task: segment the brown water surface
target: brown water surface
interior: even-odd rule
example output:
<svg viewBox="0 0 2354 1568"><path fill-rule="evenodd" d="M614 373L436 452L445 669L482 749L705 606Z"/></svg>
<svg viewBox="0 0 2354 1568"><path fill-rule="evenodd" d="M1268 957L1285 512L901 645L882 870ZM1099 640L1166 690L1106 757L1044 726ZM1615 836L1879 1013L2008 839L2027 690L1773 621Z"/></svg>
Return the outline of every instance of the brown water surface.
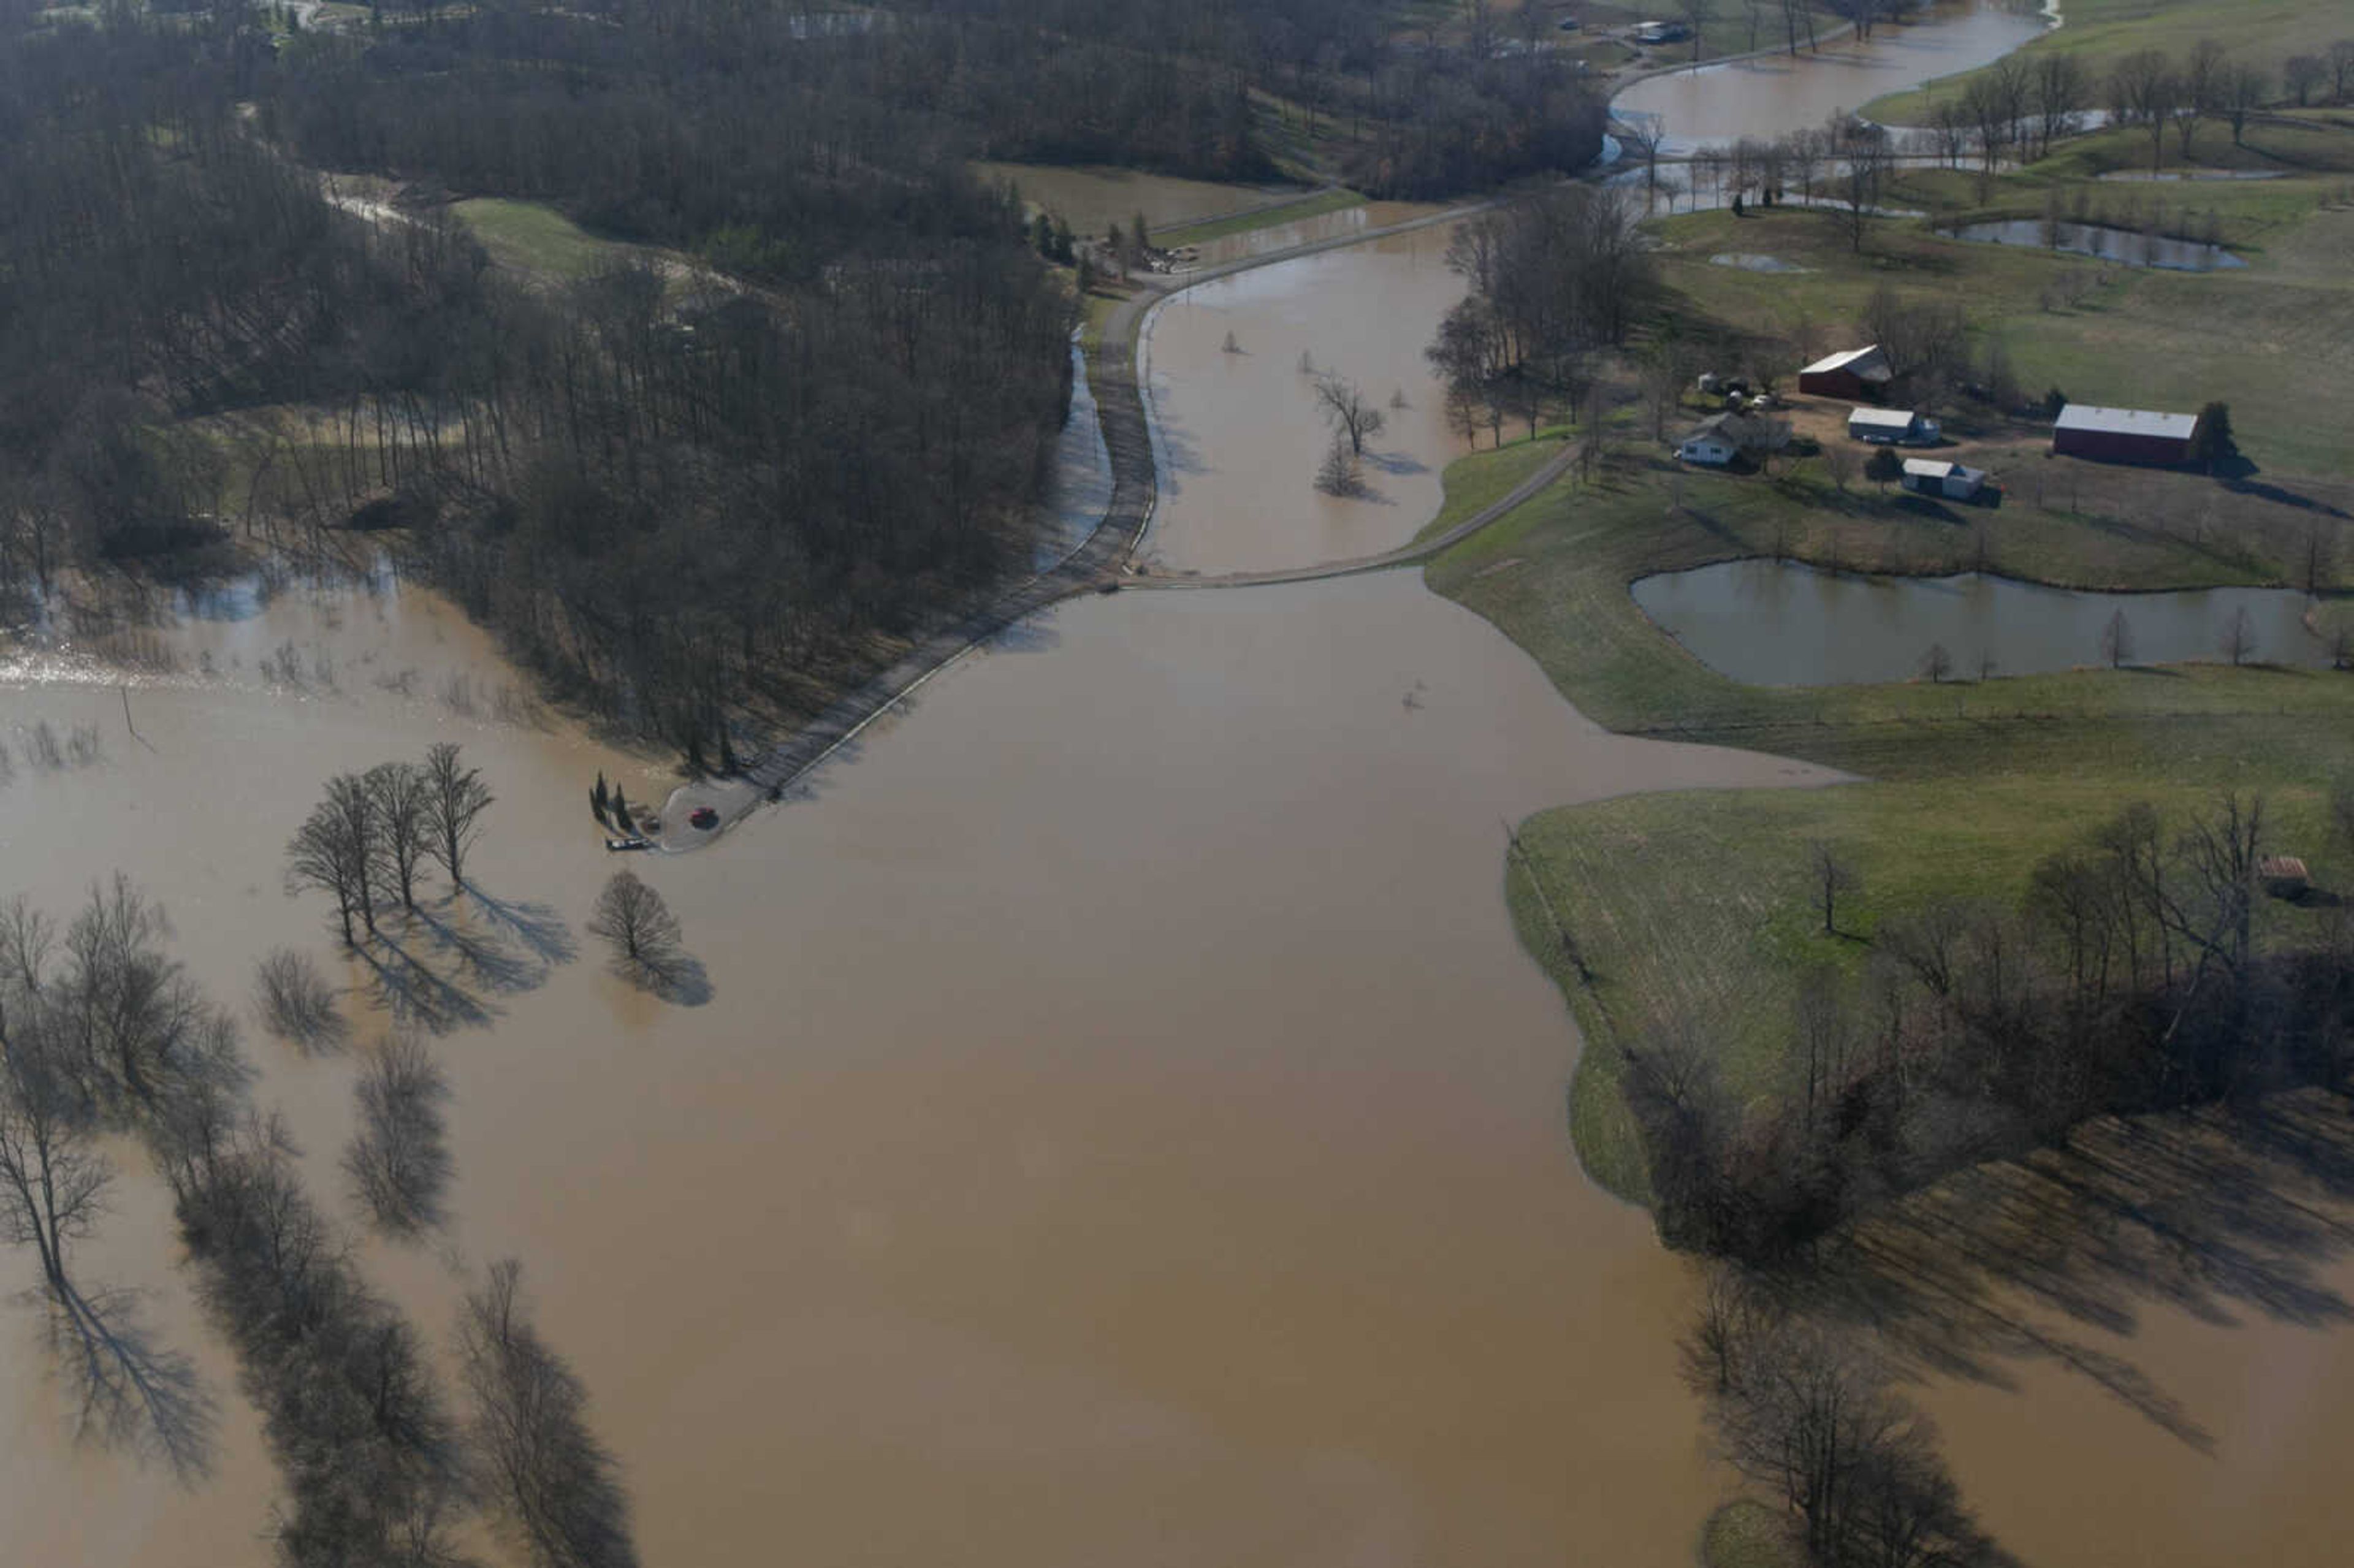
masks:
<svg viewBox="0 0 2354 1568"><path fill-rule="evenodd" d="M1465 449L1447 426L1443 390L1424 353L1446 312L1464 296L1465 281L1444 263L1449 228L1437 226L1277 264L1186 289L1159 307L1148 322L1146 353L1161 460L1161 497L1143 554L1156 567L1175 571L1239 571L1296 567L1376 553L1406 541L1438 511L1444 466ZM1367 444L1361 496L1340 498L1318 493L1314 483L1332 432L1316 395L1317 374L1337 375L1353 384L1383 411L1385 428Z"/></svg>
<svg viewBox="0 0 2354 1568"><path fill-rule="evenodd" d="M1678 153L1751 136L1767 139L1821 125L1835 112L1857 111L1874 99L1990 63L2040 35L2049 24L2041 11L2019 0L1953 0L1916 23L1882 23L1867 42L1845 36L1814 52L1775 53L1746 60L1674 72L1637 82L1614 98L1612 108L1618 115L1658 117L1670 150Z"/></svg>
<svg viewBox="0 0 2354 1568"><path fill-rule="evenodd" d="M1079 601L928 687L923 707L716 853L636 863L673 904L716 994L701 1009L650 1003L581 958L434 1043L454 1082L455 1258L525 1257L549 1335L574 1356L631 1479L650 1561L757 1559L781 1537L811 1562L1554 1563L1581 1546L1628 1562L1675 1563L1716 1490L1671 1371L1685 1270L1575 1172L1560 1111L1574 1044L1556 996L1516 947L1497 889L1501 820L1564 800L1673 784L1791 782L1806 771L1768 758L1610 737L1578 718L1502 637L1402 574L1303 589ZM310 697L195 682L133 693L143 745L125 736L116 693L88 684L10 691L11 722L104 726L108 760L75 774L18 771L0 842L8 884L58 909L93 875L129 865L175 914L179 950L217 995L242 1003L254 957L281 940L336 961L317 906L280 893L277 852L326 773L461 737L502 796L478 868L484 890L579 920L609 865L578 799L588 777L626 761L557 732L477 724L374 687ZM249 1560L272 1480L245 1415L228 1423L214 1483L191 1498L122 1459L69 1456L23 1346L7 1358L9 1556L48 1546L93 1563ZM233 1408L228 1372L162 1258L168 1232L144 1175L90 1269L157 1289L154 1315L171 1342L198 1351ZM262 1097L289 1114L323 1196L349 1123L350 1062L305 1061L259 1037ZM370 1250L370 1272L439 1330L456 1286L440 1256ZM336 641L285 600L260 618L298 644ZM387 612L442 613L406 593Z"/></svg>

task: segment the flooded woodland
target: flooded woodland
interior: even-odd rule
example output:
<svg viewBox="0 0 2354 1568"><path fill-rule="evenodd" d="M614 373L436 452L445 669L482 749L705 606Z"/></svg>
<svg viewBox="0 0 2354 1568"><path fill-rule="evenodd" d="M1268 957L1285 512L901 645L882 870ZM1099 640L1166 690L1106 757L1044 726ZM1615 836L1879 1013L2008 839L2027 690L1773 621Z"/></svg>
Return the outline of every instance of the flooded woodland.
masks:
<svg viewBox="0 0 2354 1568"><path fill-rule="evenodd" d="M1501 634L1401 572L1308 586L1082 599L1021 625L708 853L635 860L676 912L710 986L696 1006L652 999L608 973L581 928L609 864L583 799L599 769L650 800L666 781L524 697L525 683L451 608L398 581L195 602L142 638L0 672L0 735L16 760L0 814L6 887L60 915L121 867L170 912L175 955L245 1022L261 1102L286 1114L313 1191L359 1236L339 1170L358 1056L397 1027L419 1033L451 1080L449 1217L419 1245L362 1244L363 1271L440 1340L488 1259L519 1256L542 1330L586 1381L594 1425L620 1459L647 1561L916 1563L1679 1564L1733 1479L1710 1462L1673 1344L1697 1289L1691 1267L1579 1172L1563 1108L1579 1044L1559 996L1518 944L1500 891L1504 822L1553 805L1645 789L1832 785L1821 771L1771 757L1611 736L1578 715ZM2334 1473L2354 1404L2354 1261L2324 1246L2275 1291L2192 1288L2161 1270L2103 1274L2067 1317L2009 1283L1961 1302L1992 1349L1933 1374L1926 1392L1964 1489L2001 1541L2031 1563L2335 1563L2354 1514ZM1407 538L1432 514L1453 451L1420 351L1459 289L1433 229L1271 267L1179 296L1154 321L1150 379L1169 474L1148 553L1167 570L1222 571L1364 554ZM136 1291L156 1340L190 1357L218 1413L201 1482L72 1439L32 1306L0 1310L0 1525L10 1561L134 1565L257 1563L277 1478L224 1348L194 1307L161 1186L126 1147L122 1184L81 1273ZM424 751L457 740L497 794L465 895L390 928L412 964L393 973L344 958L323 903L281 890L281 851L329 775ZM1320 433L1300 353L1381 394L1402 389L1367 499L1334 503L1310 490ZM255 960L282 943L327 964L355 1031L344 1052L304 1055L260 1031L249 999ZM88 761L30 765L25 738L40 725L98 736ZM2098 1251L2100 1218L2052 1204L2044 1243ZM2305 1223L2341 1235L2349 1217L2315 1199Z"/></svg>

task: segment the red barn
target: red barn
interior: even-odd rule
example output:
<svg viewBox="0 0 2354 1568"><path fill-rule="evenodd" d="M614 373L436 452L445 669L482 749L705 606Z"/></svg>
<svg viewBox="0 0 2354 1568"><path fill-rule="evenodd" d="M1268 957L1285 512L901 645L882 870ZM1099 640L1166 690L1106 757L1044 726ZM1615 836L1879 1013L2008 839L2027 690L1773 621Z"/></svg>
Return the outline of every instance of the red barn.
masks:
<svg viewBox="0 0 2354 1568"><path fill-rule="evenodd" d="M1893 377L1886 355L1878 345L1834 354L1800 370L1799 389L1802 395L1828 397L1854 401L1880 398Z"/></svg>
<svg viewBox="0 0 2354 1568"><path fill-rule="evenodd" d="M2056 424L2052 446L2053 453L2108 461L2177 465L2193 462L2200 428L2200 416L2105 408L2070 404L2062 410Z"/></svg>

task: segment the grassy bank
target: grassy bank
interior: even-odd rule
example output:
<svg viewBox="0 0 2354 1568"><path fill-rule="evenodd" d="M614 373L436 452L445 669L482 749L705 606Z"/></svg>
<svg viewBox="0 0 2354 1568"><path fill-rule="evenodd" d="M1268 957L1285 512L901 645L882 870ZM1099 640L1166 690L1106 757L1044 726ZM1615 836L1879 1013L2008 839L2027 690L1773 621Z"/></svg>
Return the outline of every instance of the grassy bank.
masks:
<svg viewBox="0 0 2354 1568"><path fill-rule="evenodd" d="M1317 192L1301 200L1251 210L1153 233L1153 244L1166 249L1198 245L1237 234L1249 232L1281 224L1292 223L1365 205L1367 199L1359 193L1337 187Z"/></svg>
<svg viewBox="0 0 2354 1568"><path fill-rule="evenodd" d="M2331 41L2354 35L2354 23L2340 0L2060 0L2064 25L2027 46L2022 56L2061 52L2077 57L2097 81L2126 55L2154 48L2179 59L2201 38L2213 37L2226 46L2235 59L2262 67L2278 82L2282 62L2292 54L2326 53ZM1924 124L1936 102L1958 99L1974 73L1960 73L1905 92L1887 95L1866 105L1861 112L1885 124Z"/></svg>

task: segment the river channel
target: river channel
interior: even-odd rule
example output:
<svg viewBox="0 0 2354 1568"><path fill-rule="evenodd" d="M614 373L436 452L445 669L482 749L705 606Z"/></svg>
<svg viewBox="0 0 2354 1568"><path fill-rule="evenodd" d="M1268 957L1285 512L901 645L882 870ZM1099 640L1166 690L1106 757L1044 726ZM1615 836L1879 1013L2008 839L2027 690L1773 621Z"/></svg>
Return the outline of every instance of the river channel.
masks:
<svg viewBox="0 0 2354 1568"><path fill-rule="evenodd" d="M474 875L543 933L496 984L451 966L476 1012L429 1039L451 1080L452 1223L426 1247L361 1246L365 1272L436 1337L487 1260L520 1256L543 1330L581 1373L630 1488L648 1562L1357 1568L1689 1563L1699 1520L1733 1486L1708 1460L1673 1346L1694 1294L1690 1267L1576 1171L1562 1107L1578 1044L1557 994L1518 947L1500 892L1503 822L1544 807L1641 789L1820 784L1819 772L1766 756L1611 736L1568 708L1530 660L1479 620L1394 573L1317 585L1073 600L955 665L816 776L813 790L695 856L636 860L676 910L713 994L695 1008L654 1002L603 972L579 927L610 865L581 800L599 769L653 800L663 779L525 699L523 679L443 601L401 583L189 606L175 629L0 673L0 732L17 765L0 798L0 887L61 914L114 867L131 870L174 916L176 950L213 995L245 1012L254 960L274 944L304 948L351 989L362 1047L390 1026L332 944L323 906L281 892L280 852L328 775L459 739L499 794ZM1225 570L1379 549L1427 520L1448 442L1410 373L1452 294L1435 236L1279 266L1161 313L1151 376L1176 482L1150 545L1174 569ZM2103 1341L2198 1409L2212 1444L2194 1451L2084 1378L2040 1362L1988 1383L1932 1388L1966 1489L2015 1551L2051 1563L2336 1563L2354 1516L2332 1474L2354 1385L2342 1340L2261 1316L2227 1323L2161 1307ZM218 1340L192 1307L157 1186L128 1149L116 1205L80 1257L87 1279L139 1290L158 1339L191 1355L221 1404L210 1478L192 1490L129 1456L71 1444L30 1310L0 1312L0 1558L143 1567L259 1563L275 1476ZM1383 437L1380 499L1332 509L1308 487L1318 449L1299 350L1409 405ZM349 1220L335 1158L351 1128L352 1057L303 1058L249 1027L260 1100L287 1116L315 1193ZM80 768L28 766L25 737L41 723L95 733L103 756ZM6 1254L9 1289L33 1284L31 1260ZM1262 363L1228 366L1225 331ZM486 909L451 914L499 940Z"/></svg>

